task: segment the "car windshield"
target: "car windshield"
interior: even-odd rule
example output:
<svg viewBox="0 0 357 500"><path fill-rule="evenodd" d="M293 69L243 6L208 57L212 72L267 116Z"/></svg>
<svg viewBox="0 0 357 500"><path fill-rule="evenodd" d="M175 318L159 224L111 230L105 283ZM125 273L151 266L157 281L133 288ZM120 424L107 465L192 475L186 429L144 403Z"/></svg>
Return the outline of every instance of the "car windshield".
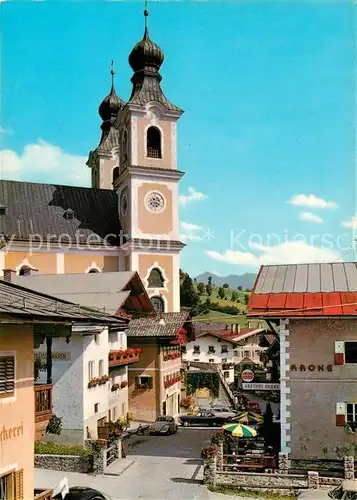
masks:
<svg viewBox="0 0 357 500"><path fill-rule="evenodd" d="M159 417L155 420L158 422L166 422L169 420L165 417Z"/></svg>

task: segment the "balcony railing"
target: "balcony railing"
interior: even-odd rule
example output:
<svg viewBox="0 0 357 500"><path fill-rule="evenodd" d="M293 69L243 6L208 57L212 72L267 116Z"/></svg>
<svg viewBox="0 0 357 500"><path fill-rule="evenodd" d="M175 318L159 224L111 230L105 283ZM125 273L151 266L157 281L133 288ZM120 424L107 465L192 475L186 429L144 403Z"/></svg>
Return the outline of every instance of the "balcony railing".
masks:
<svg viewBox="0 0 357 500"><path fill-rule="evenodd" d="M48 384L41 385L34 385L35 401L35 422L41 422L50 419L52 414L52 394L53 386Z"/></svg>
<svg viewBox="0 0 357 500"><path fill-rule="evenodd" d="M126 365L134 363L138 361L140 357L141 349L137 348L135 349L131 349L116 351L110 351L109 356L109 367L113 367Z"/></svg>
<svg viewBox="0 0 357 500"><path fill-rule="evenodd" d="M52 500L53 498L53 490L48 489L46 490L35 490L34 500Z"/></svg>

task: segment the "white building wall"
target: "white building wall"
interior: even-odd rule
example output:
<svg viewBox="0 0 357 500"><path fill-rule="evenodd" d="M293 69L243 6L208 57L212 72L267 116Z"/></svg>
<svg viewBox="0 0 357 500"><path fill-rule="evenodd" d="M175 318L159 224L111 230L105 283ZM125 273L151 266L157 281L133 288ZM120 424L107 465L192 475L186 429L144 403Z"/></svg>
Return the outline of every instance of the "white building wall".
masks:
<svg viewBox="0 0 357 500"><path fill-rule="evenodd" d="M53 406L54 412L58 417L62 417L63 429L70 430L83 430L84 409L83 404L83 337L72 335L68 344L66 343L65 338L54 338L52 342L52 351L53 359L52 366L53 390ZM45 343L35 350L35 354L40 354L44 363L46 359L46 345ZM46 383L46 372L40 372L40 377L36 383ZM64 359L57 359L62 357Z"/></svg>
<svg viewBox="0 0 357 500"><path fill-rule="evenodd" d="M215 364L222 364L222 362L233 363L234 361L234 349L232 344L223 340L219 341L219 339L215 337L209 335L205 335L196 339L196 340L188 343L186 347L186 354L182 354L183 361L197 361L205 363L211 362ZM208 347L213 345L215 349L215 353L208 353ZM194 353L194 346L200 346L200 354ZM227 346L228 352L222 354L222 346Z"/></svg>

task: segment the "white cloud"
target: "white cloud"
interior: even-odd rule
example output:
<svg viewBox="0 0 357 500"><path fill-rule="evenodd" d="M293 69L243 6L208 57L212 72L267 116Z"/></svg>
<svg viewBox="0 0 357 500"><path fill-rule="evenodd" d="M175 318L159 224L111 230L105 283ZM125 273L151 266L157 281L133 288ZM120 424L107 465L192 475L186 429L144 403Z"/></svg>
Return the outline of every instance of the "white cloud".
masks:
<svg viewBox="0 0 357 500"><path fill-rule="evenodd" d="M323 219L320 217L310 212L302 212L301 214L300 212L299 218L300 220L314 223L319 224L323 223Z"/></svg>
<svg viewBox="0 0 357 500"><path fill-rule="evenodd" d="M2 179L52 183L89 186L90 184L90 169L86 166L87 156L72 155L63 151L59 146L52 145L40 139L36 144L30 144L25 147L21 155L11 150L6 150L0 151L0 174Z"/></svg>
<svg viewBox="0 0 357 500"><path fill-rule="evenodd" d="M201 200L207 197L206 195L201 192L197 191L194 187L189 187L188 190L188 194L186 195L181 195L179 196L180 204L182 205L186 205L191 202Z"/></svg>
<svg viewBox="0 0 357 500"><path fill-rule="evenodd" d="M342 226L343 226L350 229L356 229L357 231L357 214L354 216L352 216L351 220L342 222Z"/></svg>
<svg viewBox="0 0 357 500"><path fill-rule="evenodd" d="M186 232L182 234L181 233L180 237L182 241L199 241L203 238L196 232L200 232L204 229L201 226L194 224L181 221L180 224L181 228Z"/></svg>
<svg viewBox="0 0 357 500"><path fill-rule="evenodd" d="M293 205L299 206L303 206L312 208L329 209L333 209L337 208L337 204L332 201L327 201L313 194L299 194L292 197L288 202Z"/></svg>
<svg viewBox="0 0 357 500"><path fill-rule="evenodd" d="M182 228L183 229L187 231L193 231L202 230L202 227L195 224L187 223L183 221L182 220L180 224Z"/></svg>
<svg viewBox="0 0 357 500"><path fill-rule="evenodd" d="M340 256L332 250L325 248L320 248L301 241L295 242L287 242L279 244L275 246L266 246L258 244L251 244L251 249L262 253L258 254L250 252L227 250L223 253L212 251L207 251L206 254L213 259L231 264L252 266L257 267L261 265L274 264L290 264L322 262L330 262L338 260Z"/></svg>

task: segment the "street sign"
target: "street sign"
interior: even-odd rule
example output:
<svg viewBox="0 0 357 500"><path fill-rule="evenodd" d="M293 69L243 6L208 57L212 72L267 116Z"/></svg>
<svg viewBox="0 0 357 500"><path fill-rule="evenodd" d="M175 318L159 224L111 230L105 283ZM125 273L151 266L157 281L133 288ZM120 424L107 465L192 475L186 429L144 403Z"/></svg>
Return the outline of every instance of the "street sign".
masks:
<svg viewBox="0 0 357 500"><path fill-rule="evenodd" d="M243 383L242 385L242 389L245 390L259 390L257 391L270 390L279 391L280 389L280 384L276 383Z"/></svg>
<svg viewBox="0 0 357 500"><path fill-rule="evenodd" d="M248 382L248 383L253 381L255 375L253 371L249 369L243 370L241 377L243 382Z"/></svg>

